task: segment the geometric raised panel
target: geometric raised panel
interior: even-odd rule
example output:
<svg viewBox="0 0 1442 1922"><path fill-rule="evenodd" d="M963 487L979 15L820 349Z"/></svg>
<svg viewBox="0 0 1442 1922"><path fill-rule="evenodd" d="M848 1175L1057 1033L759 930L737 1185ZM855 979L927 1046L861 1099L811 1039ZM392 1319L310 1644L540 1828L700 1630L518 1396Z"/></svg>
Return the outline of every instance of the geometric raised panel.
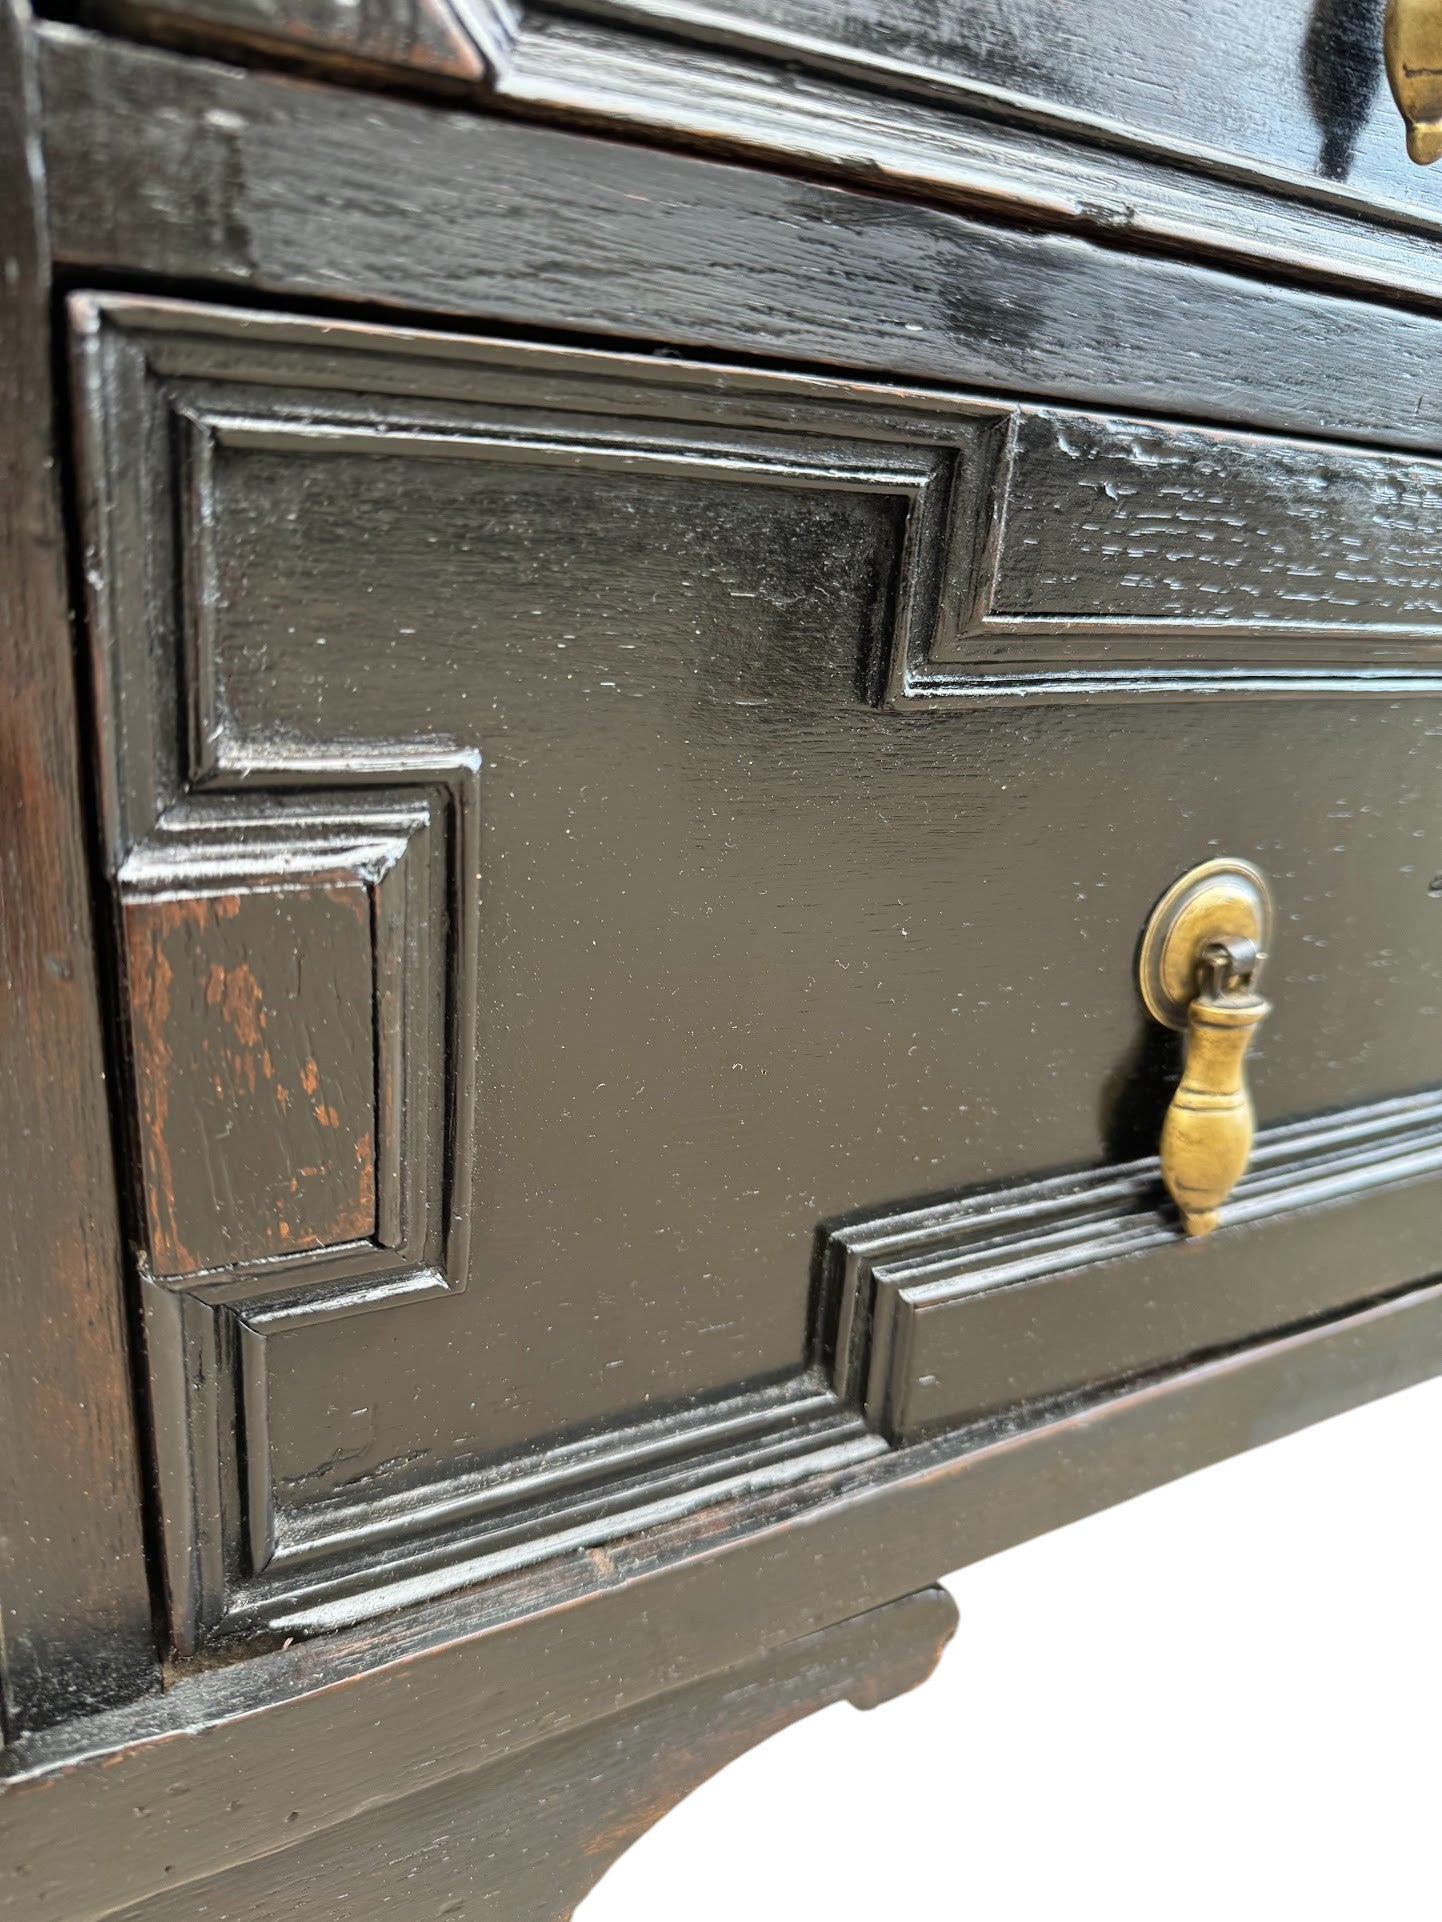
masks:
<svg viewBox="0 0 1442 1922"><path fill-rule="evenodd" d="M1262 648L1279 660L1386 657L1442 647L1442 463L1414 457L1159 421L1028 410L1012 422L996 481L992 532L965 633L933 650L937 659L1077 659L1088 651L1155 660L1169 652L1233 662Z"/></svg>
<svg viewBox="0 0 1442 1922"><path fill-rule="evenodd" d="M1226 1233L1199 1244L1178 1235L1175 1210L1161 1187L1157 1158L975 1189L949 1199L858 1216L833 1227L825 1236L821 1264L832 1338L833 1385L892 1441L908 1441L944 1425L974 1422L1107 1380L1139 1376L1179 1356L1221 1351L1264 1326L1291 1326L1355 1303L1360 1277L1326 1259L1335 1203L1349 1202L1354 1226L1375 1219L1367 1286L1379 1296L1434 1272L1438 1254L1438 1195L1442 1180L1442 1097L1430 1092L1264 1129L1257 1135L1251 1166L1228 1204Z"/></svg>
<svg viewBox="0 0 1442 1922"><path fill-rule="evenodd" d="M613 356L444 340L437 358L405 332L262 320L173 303L77 298L73 306L105 816L131 1013L129 1048L147 1237L140 1264L172 1627L179 1648L321 1606L340 1619L576 1548L745 1490L752 1495L862 1460L885 1446L821 1376L802 1240L787 1242L779 1296L714 1213L716 1253L666 1230L667 1197L715 1185L718 1088L737 1051L721 1010L709 1011L680 1051L660 1039L666 1010L715 993L717 950L745 937L711 912L733 881L713 792L740 773L734 731L766 724L780 649L797 636L820 651L845 725L858 725L896 635L934 621L956 470L980 445L975 408L858 405L841 384L708 376ZM671 1117L659 1164L630 1153L620 1100Z"/></svg>
<svg viewBox="0 0 1442 1922"><path fill-rule="evenodd" d="M424 1181L406 1197L404 1173L423 1169L426 1143L420 1116L427 1016L440 984L427 983L426 808L414 804L407 814L352 811L351 833L296 812L255 818L243 840L232 820L226 841L194 833L149 843L126 863L120 877L131 1032L151 1271L156 1278L194 1278L209 1270L244 1271L260 1263L273 1283L309 1251L359 1245L400 1248L426 1201Z"/></svg>
<svg viewBox="0 0 1442 1922"><path fill-rule="evenodd" d="M153 1266L158 1275L175 1276L309 1248L369 1240L375 1232L374 1035L366 1016L372 993L368 903L364 887L333 882L306 887L128 898L125 911L132 1018L142 1114L142 1148ZM282 977L303 952L313 982L303 999Z"/></svg>
<svg viewBox="0 0 1442 1922"><path fill-rule="evenodd" d="M1046 1168L1117 1167L1112 1091L1132 1073L1135 927L1207 819L1247 852L1257 832L1242 783L1213 788L1213 709L1109 706L1136 694L1426 691L1441 686L1426 545L1433 470L1348 448L1301 454L1299 444L957 395L122 298L75 296L72 306L107 862L116 893L146 1239L139 1263L171 1619L182 1649L219 1633L352 1618L849 1465L927 1428L1045 1393L1060 1371L977 1244L997 1189ZM1411 713L1358 700L1353 737L1322 731L1317 702L1229 710L1227 752L1290 756L1267 863L1337 888L1316 834L1337 782L1386 767L1385 792L1347 833L1378 951L1423 956L1369 1003L1297 962L1276 1016L1314 1039L1259 1064L1262 1123L1438 1080L1426 880L1373 857L1431 830L1436 806ZM1307 1311L1238 1279L1271 1224L1185 1251L1147 1193L1120 1232L1155 1232L1163 1288L1108 1316L1097 1376ZM917 1193L951 1194L919 1272L902 1249L839 1290L831 1271L870 1223L911 1233ZM1289 571L1356 553L1378 579L1364 605L1318 594L1305 633L1288 626ZM1043 1288L1047 1313L1133 1285L1138 1266L1091 1256ZM1126 548L1154 511L1173 513L1171 579ZM1211 1260L1226 1282L1165 1323L1152 1312ZM1335 1262L1316 1302L1354 1286ZM817 1273L817 1228L844 1218ZM1417 1012L1401 1058L1398 994Z"/></svg>
<svg viewBox="0 0 1442 1922"><path fill-rule="evenodd" d="M1442 685L1442 566L1442 462L1357 447L1073 410L1019 407L988 427L971 498L963 488L951 571L930 634L910 633L892 658L887 696L898 706L937 701L1207 693L1234 695L1433 693Z"/></svg>

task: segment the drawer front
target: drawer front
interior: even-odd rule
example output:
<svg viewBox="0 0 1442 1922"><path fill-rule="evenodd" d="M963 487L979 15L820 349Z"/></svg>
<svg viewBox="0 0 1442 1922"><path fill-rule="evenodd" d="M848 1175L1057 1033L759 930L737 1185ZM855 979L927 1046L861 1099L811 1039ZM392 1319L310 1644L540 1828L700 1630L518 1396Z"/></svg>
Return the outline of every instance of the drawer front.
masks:
<svg viewBox="0 0 1442 1922"><path fill-rule="evenodd" d="M1442 1258L1442 975L1440 462L1132 415L129 300L77 296L72 311L110 865L119 913L143 1269L173 1607L181 1642L310 1606L346 1611L533 1559L733 1493L819 1477L944 1425L1021 1419L1081 1387L1163 1367L1423 1281ZM1189 1243L1160 1191L1155 1149L1178 1053L1138 1000L1135 949L1151 905L1181 870L1220 852L1261 864L1277 897L1270 1019L1253 1051L1259 1146L1223 1229Z"/></svg>
<svg viewBox="0 0 1442 1922"><path fill-rule="evenodd" d="M699 6L687 0L583 0L570 11L669 30L929 94L1021 114L1043 125L1080 126L1182 160L1242 163L1242 171L1342 184L1365 195L1438 212L1437 183L1406 158L1404 130L1385 78L1382 0L1279 0L1262 10L1243 0L1161 0L1148 8L1111 0L1063 8L1040 0L724 0Z"/></svg>
<svg viewBox="0 0 1442 1922"><path fill-rule="evenodd" d="M689 130L717 58L732 56L732 84L765 119L786 104L786 91L768 86L768 69L778 60L826 76L1065 133L1238 178L1328 190L1433 216L1440 211L1436 181L1407 159L1404 127L1389 90L1384 61L1382 0L1278 0L1262 11L1246 0L1162 0L1147 9L1112 0L1061 9L1041 0L703 0L579 0L537 7L515 0L400 0L364 11L329 0L91 0L86 15L119 30L229 50L254 48L298 62L333 62L350 78L404 70L415 83L456 97L491 89L517 100L611 115L618 107L614 61L625 74L624 111L638 114L694 91L674 124ZM804 139L808 96L791 100L791 133ZM1098 189L1123 207L1128 190L1121 175ZM735 57L755 68L754 89L739 78Z"/></svg>

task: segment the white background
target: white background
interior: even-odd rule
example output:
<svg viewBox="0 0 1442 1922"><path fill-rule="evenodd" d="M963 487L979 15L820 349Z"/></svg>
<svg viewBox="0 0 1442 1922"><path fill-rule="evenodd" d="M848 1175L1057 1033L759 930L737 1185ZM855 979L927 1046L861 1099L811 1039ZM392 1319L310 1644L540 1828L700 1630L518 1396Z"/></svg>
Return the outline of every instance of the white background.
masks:
<svg viewBox="0 0 1442 1922"><path fill-rule="evenodd" d="M909 1916L1039 1922L1332 1921L1401 1922L1442 1917L1442 1382L1434 1382L1305 1431L968 1569L949 1580L962 1623L935 1676L919 1690L866 1715L839 1704L783 1732L706 1783L624 1856L579 1911L579 1922L809 1922L809 1918Z"/></svg>

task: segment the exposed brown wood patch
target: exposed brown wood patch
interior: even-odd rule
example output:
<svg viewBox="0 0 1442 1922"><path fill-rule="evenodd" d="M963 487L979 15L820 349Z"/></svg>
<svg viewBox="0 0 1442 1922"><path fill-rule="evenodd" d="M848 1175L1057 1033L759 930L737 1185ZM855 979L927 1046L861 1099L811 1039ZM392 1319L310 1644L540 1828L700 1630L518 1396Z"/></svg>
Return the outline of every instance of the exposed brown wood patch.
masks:
<svg viewBox="0 0 1442 1922"><path fill-rule="evenodd" d="M132 897L126 908L126 936L150 1253L157 1273L176 1275L370 1237L376 1230L373 968L369 890L356 881L168 897Z"/></svg>

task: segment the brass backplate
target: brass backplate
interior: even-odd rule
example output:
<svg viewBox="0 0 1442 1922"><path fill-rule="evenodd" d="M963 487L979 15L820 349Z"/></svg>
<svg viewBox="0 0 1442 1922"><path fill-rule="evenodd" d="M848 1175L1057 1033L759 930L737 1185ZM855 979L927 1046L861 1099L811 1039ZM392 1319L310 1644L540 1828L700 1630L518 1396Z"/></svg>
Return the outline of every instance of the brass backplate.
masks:
<svg viewBox="0 0 1442 1922"><path fill-rule="evenodd" d="M1141 995L1150 1014L1165 1026L1179 1030L1187 1026L1187 1009L1197 992L1197 970L1204 946L1217 940L1249 939L1264 957L1271 937L1272 905L1269 888L1261 872L1248 862L1225 857L1204 862L1181 876L1162 897L1151 914L1144 935L1138 964Z"/></svg>

